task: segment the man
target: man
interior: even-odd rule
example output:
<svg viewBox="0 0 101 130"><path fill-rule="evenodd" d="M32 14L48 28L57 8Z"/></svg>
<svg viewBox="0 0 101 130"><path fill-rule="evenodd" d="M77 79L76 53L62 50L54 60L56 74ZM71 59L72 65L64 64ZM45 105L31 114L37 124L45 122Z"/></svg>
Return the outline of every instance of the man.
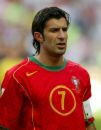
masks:
<svg viewBox="0 0 101 130"><path fill-rule="evenodd" d="M9 70L6 74L2 86L2 93L0 101L0 122L1 128L7 128L11 130L87 130L95 130L94 122L93 124L94 119L91 112L88 99L91 97L91 89L89 76L86 70L79 65L69 60L65 60L64 56L63 56L66 50L68 37L67 32L70 22L70 18L69 14L62 10L56 7L48 7L50 8L45 8L39 11L36 15L33 21L32 26L33 44L36 49L36 55L27 58L23 62Z"/></svg>

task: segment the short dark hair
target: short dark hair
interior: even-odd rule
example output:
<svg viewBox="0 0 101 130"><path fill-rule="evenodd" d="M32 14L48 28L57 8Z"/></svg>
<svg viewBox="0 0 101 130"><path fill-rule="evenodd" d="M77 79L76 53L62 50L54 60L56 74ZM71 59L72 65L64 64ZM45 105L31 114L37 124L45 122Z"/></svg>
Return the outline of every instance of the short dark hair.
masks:
<svg viewBox="0 0 101 130"><path fill-rule="evenodd" d="M46 22L52 18L54 18L58 19L62 17L64 17L65 18L67 22L67 26L69 26L70 22L70 15L68 13L61 9L57 7L47 7L41 10L36 14L32 23L32 34L33 36L34 32L40 32L43 36L43 33ZM36 53L40 53L40 44L37 40L33 38L33 45L36 50Z"/></svg>

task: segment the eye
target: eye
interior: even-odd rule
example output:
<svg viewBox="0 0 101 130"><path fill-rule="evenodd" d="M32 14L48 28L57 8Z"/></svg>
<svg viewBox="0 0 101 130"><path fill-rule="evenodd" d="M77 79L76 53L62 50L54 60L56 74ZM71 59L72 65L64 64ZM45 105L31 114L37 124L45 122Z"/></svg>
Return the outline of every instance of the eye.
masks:
<svg viewBox="0 0 101 130"><path fill-rule="evenodd" d="M67 32L67 27L61 29L65 32Z"/></svg>
<svg viewBox="0 0 101 130"><path fill-rule="evenodd" d="M51 32L55 32L59 31L59 28L51 28L50 30Z"/></svg>

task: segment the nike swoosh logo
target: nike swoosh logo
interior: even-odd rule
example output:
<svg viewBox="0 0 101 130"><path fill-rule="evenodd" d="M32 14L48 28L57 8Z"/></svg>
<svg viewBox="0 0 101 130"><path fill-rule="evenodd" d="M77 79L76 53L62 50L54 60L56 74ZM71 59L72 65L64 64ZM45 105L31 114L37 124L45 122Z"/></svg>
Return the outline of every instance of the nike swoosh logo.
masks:
<svg viewBox="0 0 101 130"><path fill-rule="evenodd" d="M28 72L27 71L26 76L29 77L33 75L39 71L35 71L33 72Z"/></svg>

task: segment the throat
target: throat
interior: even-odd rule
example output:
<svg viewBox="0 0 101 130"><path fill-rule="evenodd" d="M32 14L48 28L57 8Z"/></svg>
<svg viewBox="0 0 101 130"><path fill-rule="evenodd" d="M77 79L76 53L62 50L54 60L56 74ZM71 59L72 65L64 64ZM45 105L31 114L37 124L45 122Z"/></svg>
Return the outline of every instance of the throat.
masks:
<svg viewBox="0 0 101 130"><path fill-rule="evenodd" d="M38 61L47 66L51 66L55 67L64 65L64 57L63 56L61 57L56 57L46 56L42 56L39 54L40 55L36 55L35 57Z"/></svg>

